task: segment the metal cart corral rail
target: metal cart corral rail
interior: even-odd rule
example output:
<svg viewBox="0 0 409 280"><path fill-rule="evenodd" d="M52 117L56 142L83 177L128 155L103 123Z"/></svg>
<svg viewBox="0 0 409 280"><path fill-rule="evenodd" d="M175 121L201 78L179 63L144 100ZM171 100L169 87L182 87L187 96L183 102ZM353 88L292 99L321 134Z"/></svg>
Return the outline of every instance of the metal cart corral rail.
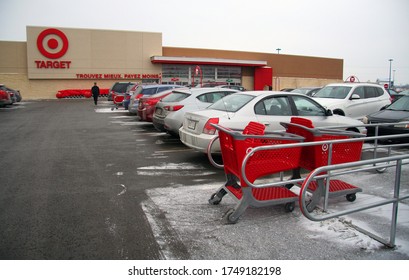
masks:
<svg viewBox="0 0 409 280"><path fill-rule="evenodd" d="M231 209L226 213L225 218L228 223L235 223L248 207L261 207L281 204L285 204L286 211L292 211L298 198L297 195L289 190L284 186L268 186L256 189L248 186L242 176L246 176L247 180L252 183L259 178L284 171L291 170L298 167L301 153L301 147L297 147L289 146L288 148L263 151L251 153L255 148L263 146L270 146L293 143L299 143L303 141L303 137L284 132L280 133L269 133L264 135L244 134L245 133L254 133L253 125L261 125L256 123L250 123L243 132L233 131L218 125L212 125L218 130L222 155L226 177L226 183L213 194L209 200L210 205L218 205L226 194L230 194L237 203L235 208ZM246 158L248 153L253 154L244 164L242 159ZM264 132L257 129L258 134Z"/></svg>
<svg viewBox="0 0 409 280"><path fill-rule="evenodd" d="M317 168L312 171L304 178L296 179L280 182L280 184L297 183L302 183L299 195L299 203L302 213L309 219L313 221L322 221L381 206L388 204L393 204L390 234L390 240L388 241L357 226L351 225L358 230L385 245L389 247L394 247L397 223L397 219L398 203L403 200L409 199L409 195L400 196L401 174L401 169L402 165L409 164L409 154L402 155L389 155L385 157L332 165L322 166ZM326 184L323 190L323 194L324 200L323 204L324 214L321 212L310 212L308 208L310 200L310 184L318 180L330 180L335 177L359 172L376 171L380 166L387 168L396 167L395 178L393 185L394 191L393 198L385 199L378 202L352 208L347 210L335 212L328 211L329 188ZM246 164L247 159L251 157L253 153L263 150L276 149L281 149L290 146L301 146L303 147L326 144L331 145L339 143L347 143L355 141L357 139L343 139L339 140L332 140L285 145L267 146L259 147L255 148L244 158L242 166ZM402 135L366 137L364 141L384 140L393 139L397 140L404 137L409 137L409 134L402 134ZM254 184L249 181L244 173L243 178L247 185L253 188L263 188L267 184Z"/></svg>
<svg viewBox="0 0 409 280"><path fill-rule="evenodd" d="M390 156L382 158L361 161L320 167L312 171L303 182L300 193L299 200L300 209L307 218L313 221L322 221L350 214L389 204L393 204L391 220L390 234L389 241L386 240L379 236L361 228L353 226L358 230L385 245L392 248L395 247L395 240L397 224L398 203L403 200L409 199L409 195L400 196L401 175L402 165L409 164L409 155L400 155L396 156ZM346 172L335 172L338 170L342 170L349 169L348 173L354 173L362 171L376 170L378 163L386 163L389 167L396 166L395 176L395 180L393 184L393 198L383 199L381 201L364 205L347 210L330 213L317 215L308 210L307 201L307 194L310 184L315 180L324 176L329 176L328 173L332 176L346 174ZM328 193L327 187L323 192ZM324 173L328 175L319 175Z"/></svg>

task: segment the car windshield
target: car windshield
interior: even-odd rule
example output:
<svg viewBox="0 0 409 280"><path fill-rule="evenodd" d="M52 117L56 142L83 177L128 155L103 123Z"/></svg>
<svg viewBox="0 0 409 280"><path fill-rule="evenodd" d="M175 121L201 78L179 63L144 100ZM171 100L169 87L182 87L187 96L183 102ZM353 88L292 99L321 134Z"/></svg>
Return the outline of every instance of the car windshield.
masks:
<svg viewBox="0 0 409 280"><path fill-rule="evenodd" d="M112 90L115 92L121 93L125 93L127 89L127 88L129 85L129 83L117 83L119 84L115 84Z"/></svg>
<svg viewBox="0 0 409 280"><path fill-rule="evenodd" d="M144 95L152 95L156 93L157 88L155 87L151 87L149 88L145 88L140 92Z"/></svg>
<svg viewBox="0 0 409 280"><path fill-rule="evenodd" d="M163 91L156 93L150 96L153 98L159 98L163 96L164 95L166 95L170 92L168 91Z"/></svg>
<svg viewBox="0 0 409 280"><path fill-rule="evenodd" d="M403 96L393 103L388 107L386 108L389 110L409 111L409 96Z"/></svg>
<svg viewBox="0 0 409 280"><path fill-rule="evenodd" d="M191 95L187 93L174 91L170 94L162 99L163 102L178 102L185 99Z"/></svg>
<svg viewBox="0 0 409 280"><path fill-rule="evenodd" d="M327 86L318 91L314 96L315 97L322 98L341 99L345 99L350 91L352 87L348 86Z"/></svg>
<svg viewBox="0 0 409 280"><path fill-rule="evenodd" d="M252 100L255 96L235 93L235 94L228 95L208 107L210 109L229 112L236 112Z"/></svg>

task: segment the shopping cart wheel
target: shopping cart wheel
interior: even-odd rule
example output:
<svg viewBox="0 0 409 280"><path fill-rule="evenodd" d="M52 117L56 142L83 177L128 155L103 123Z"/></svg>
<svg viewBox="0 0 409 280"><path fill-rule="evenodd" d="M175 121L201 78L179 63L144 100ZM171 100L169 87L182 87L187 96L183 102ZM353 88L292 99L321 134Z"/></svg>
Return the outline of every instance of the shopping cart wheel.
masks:
<svg viewBox="0 0 409 280"><path fill-rule="evenodd" d="M376 169L376 172L382 174L380 173L384 173L386 171L387 167L382 167L384 168L380 168Z"/></svg>
<svg viewBox="0 0 409 280"><path fill-rule="evenodd" d="M346 195L346 197L347 201L352 202L356 200L356 194L354 193L352 194L350 194Z"/></svg>
<svg viewBox="0 0 409 280"><path fill-rule="evenodd" d="M289 202L291 203L286 203L285 206L285 210L288 212L292 212L295 208L295 202Z"/></svg>
<svg viewBox="0 0 409 280"><path fill-rule="evenodd" d="M238 219L240 218L238 217L234 217L233 214L235 212L234 208L232 208L228 210L224 215L224 220L229 224L233 224L237 223Z"/></svg>
<svg viewBox="0 0 409 280"><path fill-rule="evenodd" d="M222 198L221 199L218 195L217 197L218 192L214 193L213 193L208 201L209 203L209 204L213 205L217 205L221 202Z"/></svg>

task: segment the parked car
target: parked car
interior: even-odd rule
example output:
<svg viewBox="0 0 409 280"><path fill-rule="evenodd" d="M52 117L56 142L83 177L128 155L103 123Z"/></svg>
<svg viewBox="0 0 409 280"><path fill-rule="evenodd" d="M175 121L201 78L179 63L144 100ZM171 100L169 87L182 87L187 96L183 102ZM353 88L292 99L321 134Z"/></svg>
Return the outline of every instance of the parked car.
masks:
<svg viewBox="0 0 409 280"><path fill-rule="evenodd" d="M237 85L223 85L219 87L224 88L228 88L240 91L246 91L246 90L243 86Z"/></svg>
<svg viewBox="0 0 409 280"><path fill-rule="evenodd" d="M19 102L23 99L22 98L20 91L18 90L13 89L8 87L3 84L0 84L0 89L3 90L8 91L10 94L14 104L14 102Z"/></svg>
<svg viewBox="0 0 409 280"><path fill-rule="evenodd" d="M388 92L380 85L367 83L340 83L338 84L330 84L324 87L316 93L313 97L315 100L325 107L332 110L334 114L341 115L357 119L361 119L367 115L377 111L391 103L391 98Z"/></svg>
<svg viewBox="0 0 409 280"><path fill-rule="evenodd" d="M284 88L279 91L289 92L293 91L295 88Z"/></svg>
<svg viewBox="0 0 409 280"><path fill-rule="evenodd" d="M229 85L226 83L228 82L206 82L204 83L195 85L194 87L199 88L217 87Z"/></svg>
<svg viewBox="0 0 409 280"><path fill-rule="evenodd" d="M308 96L312 96L318 91L322 88L320 87L303 87L292 90L291 92L304 94Z"/></svg>
<svg viewBox="0 0 409 280"><path fill-rule="evenodd" d="M235 130L243 130L246 125L251 121L256 121L266 125L266 132L283 131L284 129L279 122L290 122L292 116L300 116L311 120L315 127L348 126L348 130L363 133L367 133L365 129L359 126L364 124L362 122L351 118L338 115L333 115L331 111L326 109L312 98L302 94L288 92L268 91L247 91L233 94L222 99L202 111L186 113L183 124L179 131L181 141L187 146L202 152L207 152L207 147L210 142L217 134L216 129L210 124L217 124ZM218 141L215 141L213 152L220 152L220 147Z"/></svg>
<svg viewBox="0 0 409 280"><path fill-rule="evenodd" d="M166 90L152 95L142 96L139 100L138 105L138 109L137 114L141 121L143 121L152 122L153 116L155 109L156 104L163 98L172 93L173 89L169 90Z"/></svg>
<svg viewBox="0 0 409 280"><path fill-rule="evenodd" d="M132 95L136 92L138 85L139 84L130 84L127 88L124 94L123 106L125 110L128 110L129 108L130 100Z"/></svg>
<svg viewBox="0 0 409 280"><path fill-rule="evenodd" d="M130 95L130 100L128 109L129 113L135 115L138 113L139 99L144 96L150 96L160 92L176 88L180 88L183 87L179 85L169 84L160 85L156 84L143 84L138 86L137 86L135 90L131 96Z"/></svg>
<svg viewBox="0 0 409 280"><path fill-rule="evenodd" d="M166 132L179 137L179 128L182 126L185 113L191 111L195 111L203 109L225 96L239 91L230 89L214 87L216 88L196 88L175 90L170 94L157 103L153 117L153 124L157 130Z"/></svg>
<svg viewBox="0 0 409 280"><path fill-rule="evenodd" d="M396 123L395 125L387 126L379 126L378 131L378 135L389 135L409 133L409 124L402 124L401 122L409 122L409 94L401 97L381 111L376 112L369 115L364 118L363 121L365 124L388 123ZM375 136L375 127L367 127L368 132L368 136ZM409 138L400 139L396 139L396 141L409 141Z"/></svg>
<svg viewBox="0 0 409 280"><path fill-rule="evenodd" d="M10 93L8 91L1 89L0 90L0 107L4 107L4 106L13 104L13 102Z"/></svg>
<svg viewBox="0 0 409 280"><path fill-rule="evenodd" d="M135 85L138 83L132 82L115 82L111 87L109 90L108 95L108 101L113 101L114 95L119 93L120 94L124 94L126 91L129 85Z"/></svg>
<svg viewBox="0 0 409 280"><path fill-rule="evenodd" d="M396 92L396 91L391 89L387 89L387 90L389 93L392 99L392 102L396 101L396 100L405 95L409 95L409 90L405 90L400 92Z"/></svg>

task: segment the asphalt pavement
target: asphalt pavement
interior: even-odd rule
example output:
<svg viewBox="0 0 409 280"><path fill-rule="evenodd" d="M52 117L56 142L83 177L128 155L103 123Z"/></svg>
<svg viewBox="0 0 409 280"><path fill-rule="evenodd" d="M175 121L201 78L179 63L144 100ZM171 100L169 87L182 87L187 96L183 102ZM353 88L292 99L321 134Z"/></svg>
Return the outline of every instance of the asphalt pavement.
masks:
<svg viewBox="0 0 409 280"><path fill-rule="evenodd" d="M161 259L162 255L140 203L148 198L144 190L151 187L164 186L171 179L136 176L136 169L139 165L164 159L149 157L155 153L154 147L137 145L141 138L155 136L156 132L152 127L145 131L148 136L137 136L133 126L120 125L117 121L127 115L122 113L100 114L95 111L101 108L110 109L110 103L102 100L96 108L91 100L49 100L45 101L26 101L12 107L0 108L0 259L147 259ZM184 148L180 145L172 145L172 149ZM129 121L136 123L135 117L130 117ZM166 140L162 138L162 146L166 146Z"/></svg>
<svg viewBox="0 0 409 280"><path fill-rule="evenodd" d="M103 101L96 107L91 100L80 99L76 100L55 100L23 102L11 108L0 108L0 259L17 260L39 259L76 260L132 259L141 260L172 259L320 259L380 259L409 260L409 207L407 202L401 205L397 236L397 248L389 249L349 226L350 219L364 227L370 224L372 229L381 234L388 234L388 209L382 208L368 214L318 223L307 220L297 208L291 213L287 213L279 206L247 210L236 225L225 225L222 214L235 203L227 197L217 207L207 204L208 197L224 182L224 172L211 166L203 154L190 150L174 137L155 131L151 124L139 122L121 109L111 111L111 102ZM371 201L386 192L381 189L395 174L391 171L380 175L364 174L359 179L372 185L361 196L360 202ZM402 193L408 193L408 171L404 169ZM345 201L339 201L339 207L349 207Z"/></svg>

